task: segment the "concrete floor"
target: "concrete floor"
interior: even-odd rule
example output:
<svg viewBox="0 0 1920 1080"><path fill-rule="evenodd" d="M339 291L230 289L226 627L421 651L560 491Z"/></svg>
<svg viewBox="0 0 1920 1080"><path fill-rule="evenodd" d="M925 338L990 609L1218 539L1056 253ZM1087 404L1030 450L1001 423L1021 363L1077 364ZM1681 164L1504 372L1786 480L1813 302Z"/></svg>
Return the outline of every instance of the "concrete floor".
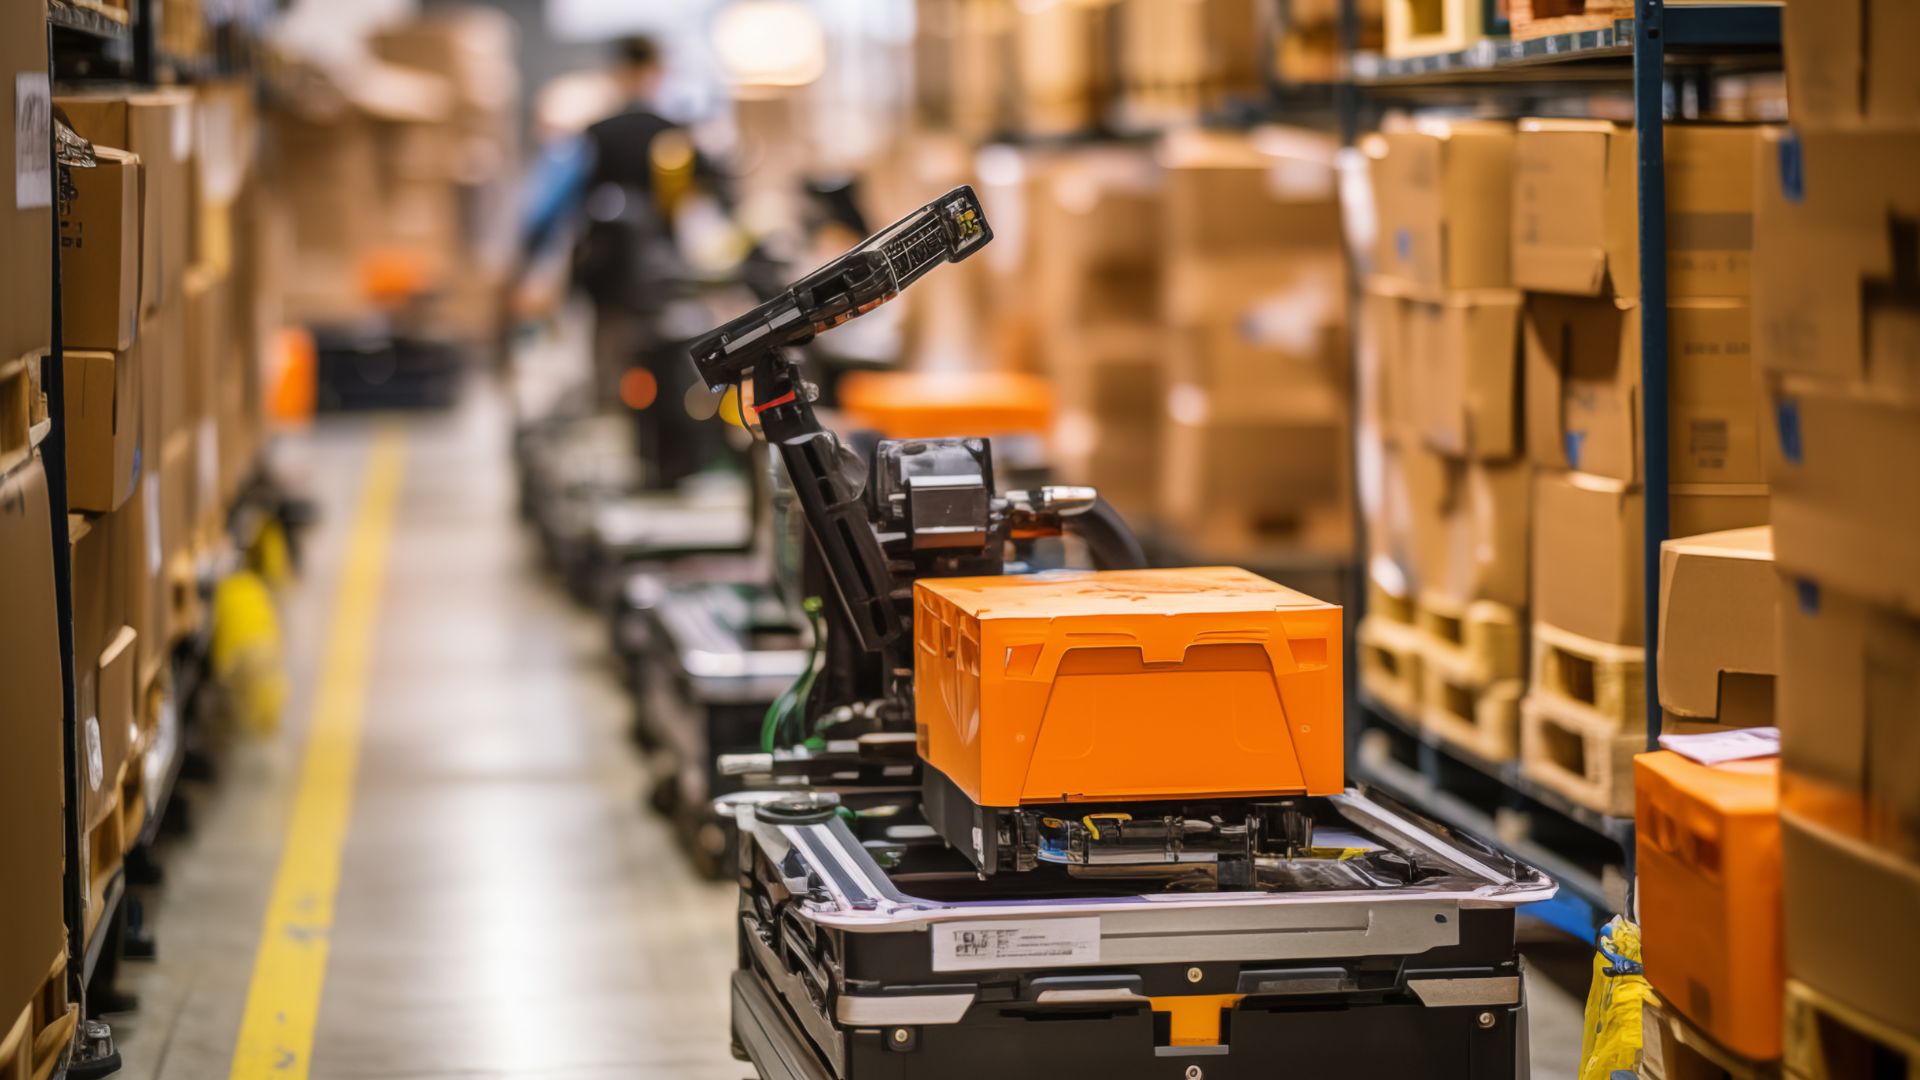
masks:
<svg viewBox="0 0 1920 1080"><path fill-rule="evenodd" d="M378 615L361 753L310 1072L316 1078L475 1080L482 1078L740 1080L749 1069L728 1057L726 976L733 966L732 887L696 881L661 821L641 811L642 770L626 736L631 707L608 663L603 624L574 607L539 573L533 543L514 520L505 410L498 395L479 390L457 414L405 419L405 477ZM164 852L167 881L145 908L162 950L157 963L128 965L123 987L140 995L141 1010L115 1019L129 1080L210 1080L227 1076L288 818L319 664L374 421L330 421L282 450L291 474L323 507L302 580L286 599L284 634L293 692L284 728L272 737L236 739L216 785L188 789L194 827ZM1574 1076L1586 949L1548 933L1528 944L1536 1078Z"/></svg>

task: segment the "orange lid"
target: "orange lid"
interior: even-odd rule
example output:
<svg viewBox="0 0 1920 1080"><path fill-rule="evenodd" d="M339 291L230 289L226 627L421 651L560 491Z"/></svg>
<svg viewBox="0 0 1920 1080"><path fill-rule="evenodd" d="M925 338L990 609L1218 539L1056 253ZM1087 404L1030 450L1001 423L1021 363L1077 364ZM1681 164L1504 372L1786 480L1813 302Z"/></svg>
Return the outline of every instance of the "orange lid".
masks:
<svg viewBox="0 0 1920 1080"><path fill-rule="evenodd" d="M1635 756L1637 764L1663 780L1675 791L1696 802L1726 813L1775 813L1779 804L1779 757L1771 757L1731 761L1712 766L1703 765L1672 751L1663 750Z"/></svg>
<svg viewBox="0 0 1920 1080"><path fill-rule="evenodd" d="M940 596L971 616L996 618L1050 618L1137 614L1170 615L1229 612L1337 609L1332 605L1233 566L1119 571L1072 571L1019 575L919 579L915 586Z"/></svg>
<svg viewBox="0 0 1920 1080"><path fill-rule="evenodd" d="M933 438L1045 432L1051 426L1053 401L1048 381L1033 375L1005 372L858 372L847 376L840 384L841 407L855 427L874 430L889 438Z"/></svg>

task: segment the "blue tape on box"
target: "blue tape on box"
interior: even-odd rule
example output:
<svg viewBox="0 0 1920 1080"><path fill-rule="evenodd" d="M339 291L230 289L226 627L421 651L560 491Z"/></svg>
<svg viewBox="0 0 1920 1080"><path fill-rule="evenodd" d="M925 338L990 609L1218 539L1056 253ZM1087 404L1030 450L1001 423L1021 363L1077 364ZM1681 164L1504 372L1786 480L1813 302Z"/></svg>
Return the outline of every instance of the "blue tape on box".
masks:
<svg viewBox="0 0 1920 1080"><path fill-rule="evenodd" d="M1778 162L1782 192L1790 203L1801 204L1805 197L1805 172L1803 148L1798 135L1790 132L1778 143Z"/></svg>
<svg viewBox="0 0 1920 1080"><path fill-rule="evenodd" d="M1818 616L1821 604L1821 594L1819 585L1808 579L1796 579L1796 595L1799 608L1804 614Z"/></svg>
<svg viewBox="0 0 1920 1080"><path fill-rule="evenodd" d="M1578 471L1581 467L1582 452L1586 433L1582 431L1569 431L1564 434L1564 449L1568 462L1569 468Z"/></svg>
<svg viewBox="0 0 1920 1080"><path fill-rule="evenodd" d="M1784 398L1776 403L1776 427L1783 459L1789 464L1799 466L1804 460L1804 447L1796 399Z"/></svg>

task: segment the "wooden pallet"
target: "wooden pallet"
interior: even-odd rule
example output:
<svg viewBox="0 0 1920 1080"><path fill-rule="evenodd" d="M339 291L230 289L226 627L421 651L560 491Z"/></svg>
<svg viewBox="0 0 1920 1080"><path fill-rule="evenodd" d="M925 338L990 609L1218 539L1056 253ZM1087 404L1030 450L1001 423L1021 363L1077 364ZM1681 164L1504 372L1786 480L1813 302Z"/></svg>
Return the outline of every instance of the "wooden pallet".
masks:
<svg viewBox="0 0 1920 1080"><path fill-rule="evenodd" d="M10 470L16 462L24 460L32 445L33 381L26 358L0 361L0 473Z"/></svg>
<svg viewBox="0 0 1920 1080"><path fill-rule="evenodd" d="M1405 58L1464 50L1485 37L1485 0L1387 0L1385 15L1385 53L1390 58Z"/></svg>
<svg viewBox="0 0 1920 1080"><path fill-rule="evenodd" d="M1520 741L1521 771L1527 778L1581 806L1616 817L1633 816L1632 757L1646 748L1644 730L1623 730L1618 722L1590 708L1552 694L1544 694L1535 689L1528 692L1521 704Z"/></svg>
<svg viewBox="0 0 1920 1080"><path fill-rule="evenodd" d="M1629 0L1511 0L1510 13L1511 36L1517 39L1531 39L1566 33L1575 33L1611 28L1617 20L1634 18L1634 4Z"/></svg>
<svg viewBox="0 0 1920 1080"><path fill-rule="evenodd" d="M1366 612L1369 617L1378 616L1387 621L1411 625L1415 623L1415 607L1413 599L1409 596L1392 593L1369 574L1367 581L1367 591Z"/></svg>
<svg viewBox="0 0 1920 1080"><path fill-rule="evenodd" d="M1637 1074L1643 1080L1777 1080L1783 1075L1779 1061L1755 1062L1742 1057L1721 1046L1682 1017L1663 999L1653 997L1643 1002L1642 1023L1643 1044Z"/></svg>
<svg viewBox="0 0 1920 1080"><path fill-rule="evenodd" d="M1787 1075L1798 1080L1920 1080L1920 1031L1904 1031L1861 1013L1794 979L1787 984L1783 1059Z"/></svg>
<svg viewBox="0 0 1920 1080"><path fill-rule="evenodd" d="M1618 728L1644 730L1646 705L1645 686L1645 651L1644 647L1609 644L1580 636L1538 621L1533 626L1531 692L1538 695L1550 695L1581 706L1611 720Z"/></svg>
<svg viewBox="0 0 1920 1080"><path fill-rule="evenodd" d="M1457 678L1478 687L1523 676L1526 657L1524 623L1520 613L1513 608L1490 600L1459 601L1434 593L1421 593L1416 604L1415 621L1427 639L1429 659L1446 667Z"/></svg>
<svg viewBox="0 0 1920 1080"><path fill-rule="evenodd" d="M1519 753L1519 707L1524 685L1518 677L1480 685L1462 678L1429 655L1423 658L1420 726L1444 742L1490 763L1512 761Z"/></svg>
<svg viewBox="0 0 1920 1080"><path fill-rule="evenodd" d="M71 1042L78 1019L78 1009L67 1002L66 957L63 950L55 959L37 994L9 1019L0 1021L0 1080L48 1080L58 1062L61 1050ZM6 1003L5 1007L11 1009L14 1003Z"/></svg>
<svg viewBox="0 0 1920 1080"><path fill-rule="evenodd" d="M1421 675L1423 656L1421 635L1413 626L1369 614L1361 620L1358 632L1358 652L1360 685L1370 696L1409 720L1420 716Z"/></svg>
<svg viewBox="0 0 1920 1080"><path fill-rule="evenodd" d="M118 795L128 769L127 763L123 763L121 773L109 781L115 792L114 804L100 821L89 831L86 842L87 890L86 935L90 938L103 914L107 887L112 877L123 866L125 853L135 834L128 835Z"/></svg>

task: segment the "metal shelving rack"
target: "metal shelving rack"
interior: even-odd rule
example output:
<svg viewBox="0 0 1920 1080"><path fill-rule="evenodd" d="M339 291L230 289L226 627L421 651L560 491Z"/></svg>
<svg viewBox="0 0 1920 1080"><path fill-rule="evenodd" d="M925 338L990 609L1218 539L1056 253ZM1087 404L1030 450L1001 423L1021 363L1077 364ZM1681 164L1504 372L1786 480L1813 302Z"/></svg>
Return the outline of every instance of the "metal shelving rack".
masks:
<svg viewBox="0 0 1920 1080"><path fill-rule="evenodd" d="M1405 60L1353 54L1354 4L1343 5L1349 81L1343 127L1351 135L1388 105L1473 104L1519 114L1532 101L1554 95L1630 92L1635 117L1642 314L1642 428L1644 443L1646 677L1648 746L1656 746L1661 724L1657 664L1661 542L1668 538L1668 323L1667 318L1664 124L1684 82L1709 101L1715 73L1779 68L1780 5L1766 2L1683 4L1636 0L1635 17L1603 28L1528 40L1487 40L1458 52ZM1543 916L1568 929L1589 931L1621 907L1623 890L1632 879L1633 821L1595 813L1525 781L1515 763L1487 763L1425 735L1413 724L1357 694L1349 758L1354 776L1381 786L1432 815L1470 830L1549 871L1562 885L1563 901ZM1545 832L1616 849L1619 883L1563 855L1560 845L1509 827L1515 814L1545 823ZM1461 797L1448 781L1477 774L1488 780L1478 801Z"/></svg>
<svg viewBox="0 0 1920 1080"><path fill-rule="evenodd" d="M110 1027L94 1016L129 1003L95 981L107 977L127 945L128 869L123 866L98 884L101 915L92 934L85 933L89 883L82 876L87 838L82 820L70 811L64 829L65 863L63 910L68 928L68 995L82 1015L73 1045L54 1073L76 1080L110 1075L121 1067ZM70 537L66 488L64 345L61 326L60 247L57 233L48 258L53 287L51 348L41 381L48 400L49 430L39 442L48 482L59 638L64 687L63 730L66 803L69 808L80 806L80 770ZM112 12L85 0L47 0L49 76L57 85L101 80L150 86L158 82L156 4L153 0L135 0L126 11ZM183 754L177 749L160 790L161 807L165 806ZM163 815L156 812L143 826L141 844L151 843Z"/></svg>

